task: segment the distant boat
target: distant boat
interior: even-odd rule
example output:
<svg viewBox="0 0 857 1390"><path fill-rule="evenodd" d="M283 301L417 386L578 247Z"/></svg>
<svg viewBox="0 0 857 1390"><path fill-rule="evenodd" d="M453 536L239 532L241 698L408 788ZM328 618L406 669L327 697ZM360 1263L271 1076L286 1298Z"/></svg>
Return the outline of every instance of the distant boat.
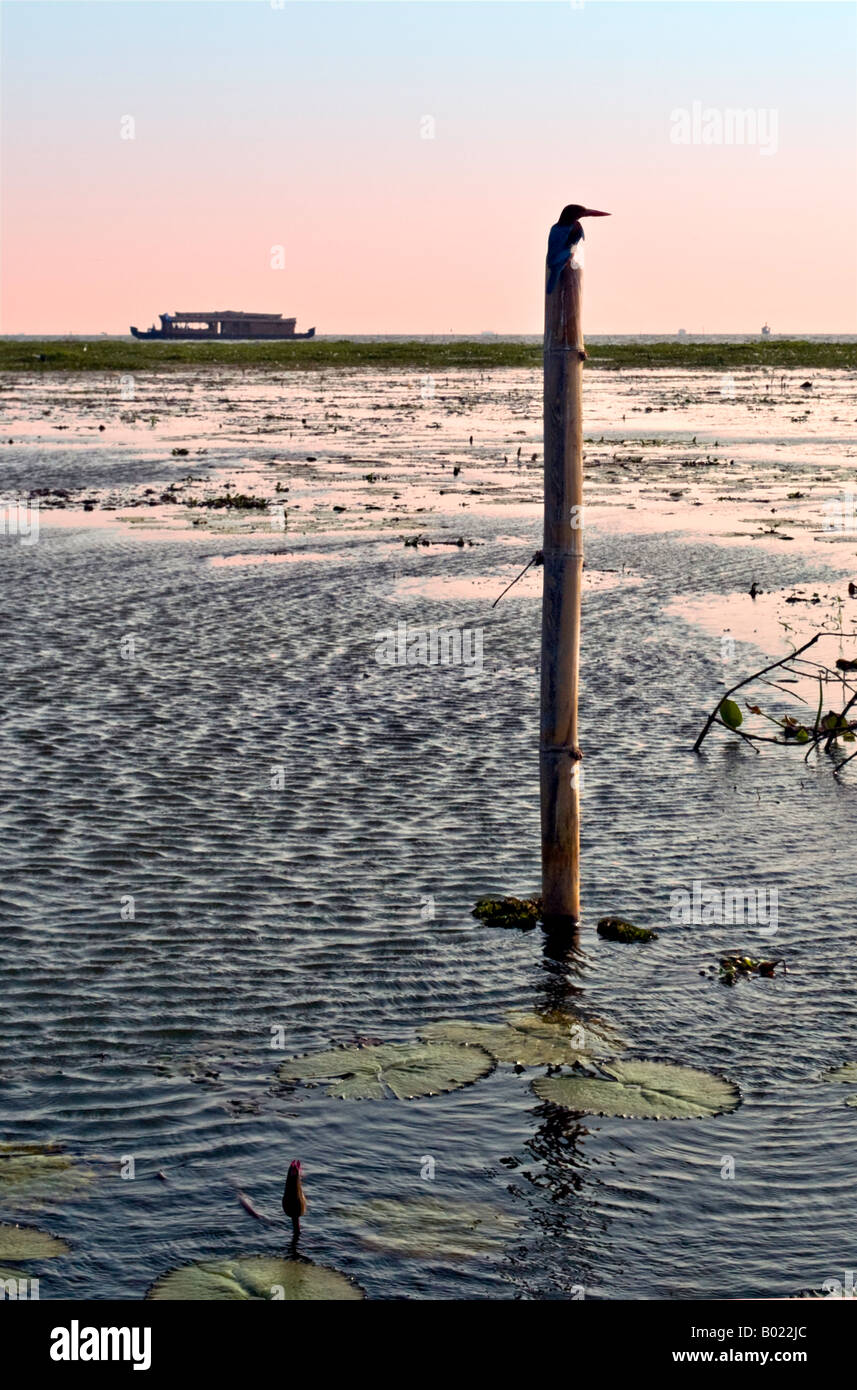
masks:
<svg viewBox="0 0 857 1390"><path fill-rule="evenodd" d="M771 335L771 328L766 322L761 329L761 335L766 337Z"/></svg>
<svg viewBox="0 0 857 1390"><path fill-rule="evenodd" d="M309 339L315 336L315 327L304 333L295 333L296 318L285 318L280 314L231 311L191 311L159 314L161 326L143 330L131 325L130 332L137 339L203 340L220 339L232 340Z"/></svg>

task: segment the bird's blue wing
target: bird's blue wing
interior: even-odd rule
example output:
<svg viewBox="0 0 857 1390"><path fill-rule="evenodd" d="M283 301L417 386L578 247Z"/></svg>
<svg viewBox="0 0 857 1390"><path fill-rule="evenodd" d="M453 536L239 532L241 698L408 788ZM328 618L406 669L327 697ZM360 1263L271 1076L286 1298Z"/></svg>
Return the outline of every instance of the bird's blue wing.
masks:
<svg viewBox="0 0 857 1390"><path fill-rule="evenodd" d="M546 262L550 273L547 284L546 290L548 294L552 293L558 281L562 268L571 256L573 226L561 226L557 224L550 228Z"/></svg>

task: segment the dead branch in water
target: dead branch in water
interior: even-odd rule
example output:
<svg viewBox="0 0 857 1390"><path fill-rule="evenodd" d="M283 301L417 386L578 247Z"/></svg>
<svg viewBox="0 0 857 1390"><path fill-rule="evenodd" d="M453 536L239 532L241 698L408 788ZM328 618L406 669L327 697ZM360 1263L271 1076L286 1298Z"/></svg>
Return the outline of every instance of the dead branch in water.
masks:
<svg viewBox="0 0 857 1390"><path fill-rule="evenodd" d="M758 754L755 744L763 742L805 748L805 760L821 747L825 753L831 753L840 739L844 742L857 742L857 719L849 719L848 715L857 703L857 687L846 678L845 671L857 670L857 663L840 659L834 667L805 658L802 654L824 637L843 637L843 632L825 630L817 633L805 643L784 656L736 682L720 699L709 715L693 746L693 751L698 753L711 728L716 724L750 744ZM819 697L813 724L807 725L788 715L779 718L766 713L757 705L747 705L749 711L768 720L782 731L782 737L759 734L742 729L743 715L738 705L731 698L736 692L759 680L775 689L784 690L774 682L763 679L769 672L780 669L796 677L807 677L811 672L800 667L811 668L816 673L819 685ZM840 682L850 696L840 711L832 710L823 715L825 680ZM836 774L857 755L856 750L833 767ZM804 705L808 703L803 697L797 696Z"/></svg>
<svg viewBox="0 0 857 1390"><path fill-rule="evenodd" d="M520 572L506 587L490 606L494 608L511 588L526 574L533 565L539 566L543 564L543 552L538 549L524 568Z"/></svg>

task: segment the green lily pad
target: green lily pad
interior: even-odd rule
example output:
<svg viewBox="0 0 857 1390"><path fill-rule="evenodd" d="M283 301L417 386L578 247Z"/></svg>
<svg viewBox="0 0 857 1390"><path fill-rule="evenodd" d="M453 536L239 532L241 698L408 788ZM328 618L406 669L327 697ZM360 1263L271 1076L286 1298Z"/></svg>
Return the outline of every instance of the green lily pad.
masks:
<svg viewBox="0 0 857 1390"><path fill-rule="evenodd" d="M447 1042L384 1043L333 1049L290 1059L279 1069L280 1080L288 1082L322 1080L331 1081L326 1094L343 1099L410 1099L449 1092L471 1083L490 1072L494 1065L492 1057L480 1047Z"/></svg>
<svg viewBox="0 0 857 1390"><path fill-rule="evenodd" d="M658 933L653 930L636 926L621 917L607 916L597 921L597 933L605 939L616 942L625 943L649 942L658 938Z"/></svg>
<svg viewBox="0 0 857 1390"><path fill-rule="evenodd" d="M488 925L504 928L513 928L528 930L536 926L541 916L542 901L540 897L526 898L485 896L479 899L471 914Z"/></svg>
<svg viewBox="0 0 857 1390"><path fill-rule="evenodd" d="M94 1179L95 1173L62 1151L60 1146L52 1144L32 1144L13 1142L0 1144L0 1197L5 1205L20 1208L36 1208L45 1204L80 1195Z"/></svg>
<svg viewBox="0 0 857 1390"><path fill-rule="evenodd" d="M358 1238L370 1247L407 1256L452 1261L482 1258L498 1253L508 1241L514 1238L520 1228L519 1220L503 1211L484 1204L473 1204L421 1196L415 1199L379 1198L346 1209L342 1212L357 1228Z"/></svg>
<svg viewBox="0 0 857 1390"><path fill-rule="evenodd" d="M571 1064L584 1058L610 1056L625 1049L626 1044L610 1026L602 1021L578 1018L561 1013L541 1015L513 1011L504 1023L486 1023L463 1020L445 1020L429 1025L421 1031L429 1041L475 1045L483 1049L499 1062L514 1063L524 1066Z"/></svg>
<svg viewBox="0 0 857 1390"><path fill-rule="evenodd" d="M721 703L719 709L720 718L730 729L737 729L743 722L743 714L740 708L736 702L726 697Z"/></svg>
<svg viewBox="0 0 857 1390"><path fill-rule="evenodd" d="M857 1083L857 1063L853 1062L847 1062L839 1067L824 1072L821 1079L826 1082L845 1083Z"/></svg>
<svg viewBox="0 0 857 1390"><path fill-rule="evenodd" d="M158 1279L146 1295L149 1300L210 1301L266 1300L273 1301L353 1301L365 1298L364 1290L342 1273L301 1259L281 1259L269 1256L252 1256L195 1263L175 1269Z"/></svg>
<svg viewBox="0 0 857 1390"><path fill-rule="evenodd" d="M604 1077L576 1075L547 1076L534 1081L533 1088L539 1098L576 1112L631 1118L703 1118L734 1110L740 1102L740 1093L733 1083L698 1069L647 1061L627 1061L601 1065Z"/></svg>
<svg viewBox="0 0 857 1390"><path fill-rule="evenodd" d="M62 1240L36 1228L5 1224L0 1223L0 1259L19 1260L38 1260L55 1257L68 1253L69 1248Z"/></svg>

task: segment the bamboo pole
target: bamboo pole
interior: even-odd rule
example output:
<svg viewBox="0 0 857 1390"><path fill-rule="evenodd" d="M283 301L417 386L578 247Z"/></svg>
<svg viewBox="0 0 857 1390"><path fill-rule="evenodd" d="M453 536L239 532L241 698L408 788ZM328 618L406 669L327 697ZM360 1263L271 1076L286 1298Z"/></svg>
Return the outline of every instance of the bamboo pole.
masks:
<svg viewBox="0 0 857 1390"><path fill-rule="evenodd" d="M582 512L583 498L582 389L584 349L581 318L582 269L573 254L561 271L557 285L545 299L544 368L544 570L541 666L540 770L543 918L546 924L576 926L580 917L579 839L580 835L578 713L580 629L583 558Z"/></svg>

